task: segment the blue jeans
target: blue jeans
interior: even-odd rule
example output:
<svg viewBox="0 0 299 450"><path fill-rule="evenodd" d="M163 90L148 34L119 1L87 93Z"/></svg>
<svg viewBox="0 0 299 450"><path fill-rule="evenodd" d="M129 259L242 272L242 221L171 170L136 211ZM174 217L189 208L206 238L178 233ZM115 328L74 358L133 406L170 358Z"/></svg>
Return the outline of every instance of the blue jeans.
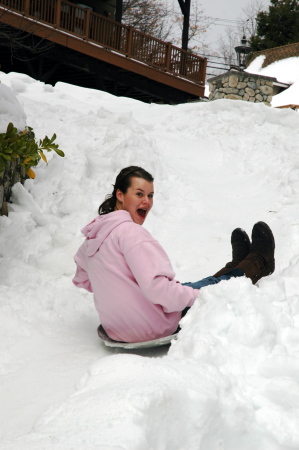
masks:
<svg viewBox="0 0 299 450"><path fill-rule="evenodd" d="M203 287L210 285L216 284L223 280L229 280L230 278L241 277L239 276L244 276L244 272L241 270L236 268L231 270L225 274L217 278L210 276L196 282L192 282L182 283L182 285L188 285L188 286L193 288L194 289L200 289Z"/></svg>
<svg viewBox="0 0 299 450"><path fill-rule="evenodd" d="M182 283L182 285L188 285L188 286L193 288L194 289L200 289L203 287L210 285L216 284L223 280L229 280L230 278L234 278L244 276L244 272L241 270L236 268L231 270L225 274L217 278L210 276L208 277L193 283L192 282ZM191 307L186 307L182 312L181 318L182 317L184 317L187 313L190 308ZM179 326L176 332L180 332L180 328Z"/></svg>

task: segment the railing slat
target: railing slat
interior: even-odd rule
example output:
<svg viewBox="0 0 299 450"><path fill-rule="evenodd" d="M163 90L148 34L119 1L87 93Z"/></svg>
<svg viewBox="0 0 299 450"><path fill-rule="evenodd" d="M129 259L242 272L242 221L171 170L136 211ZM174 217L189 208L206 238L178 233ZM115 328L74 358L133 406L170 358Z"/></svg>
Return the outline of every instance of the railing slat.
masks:
<svg viewBox="0 0 299 450"><path fill-rule="evenodd" d="M24 0L23 5L23 12L24 14L28 14L30 9L30 0Z"/></svg>
<svg viewBox="0 0 299 450"><path fill-rule="evenodd" d="M132 27L128 27L127 30L128 30L127 39L127 55L130 59L132 53L132 49L133 35L133 29Z"/></svg>
<svg viewBox="0 0 299 450"><path fill-rule="evenodd" d="M61 0L57 0L56 3L55 20L55 24L58 29L60 27L61 13Z"/></svg>
<svg viewBox="0 0 299 450"><path fill-rule="evenodd" d="M85 39L88 39L89 34L90 20L90 10L87 10L86 13L85 19L84 36Z"/></svg>

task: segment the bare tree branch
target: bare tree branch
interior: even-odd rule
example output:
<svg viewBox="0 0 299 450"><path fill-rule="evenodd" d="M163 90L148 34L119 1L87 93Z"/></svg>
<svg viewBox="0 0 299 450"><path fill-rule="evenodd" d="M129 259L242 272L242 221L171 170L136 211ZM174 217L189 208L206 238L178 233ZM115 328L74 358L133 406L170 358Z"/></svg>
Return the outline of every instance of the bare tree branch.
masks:
<svg viewBox="0 0 299 450"><path fill-rule="evenodd" d="M10 48L11 63L14 58L21 61L27 61L35 59L42 53L44 53L53 48L55 44L47 40L51 35L51 33L45 38L36 39L33 34L34 24L29 24L21 30L8 25L3 21L5 12L3 10L0 15L0 46Z"/></svg>
<svg viewBox="0 0 299 450"><path fill-rule="evenodd" d="M172 29L173 24L168 20L171 13L168 6L159 1L153 0L124 0L123 5L123 11L122 22L135 28L142 32L153 36L163 40L167 40Z"/></svg>
<svg viewBox="0 0 299 450"><path fill-rule="evenodd" d="M267 2L264 0L252 0L242 9L242 15L238 18L238 27L227 27L225 31L222 36L218 39L218 55L223 57L224 62L227 64L232 65L236 64L236 54L234 48L238 45L240 45L240 40L244 34L248 40L256 34L256 21L255 19L258 13L264 9Z"/></svg>

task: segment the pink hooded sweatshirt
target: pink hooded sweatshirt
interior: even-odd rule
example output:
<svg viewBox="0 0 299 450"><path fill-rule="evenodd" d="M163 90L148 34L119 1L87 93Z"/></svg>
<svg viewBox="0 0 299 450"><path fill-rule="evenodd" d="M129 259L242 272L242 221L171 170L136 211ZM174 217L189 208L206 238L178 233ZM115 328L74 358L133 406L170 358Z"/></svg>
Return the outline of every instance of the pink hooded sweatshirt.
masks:
<svg viewBox="0 0 299 450"><path fill-rule="evenodd" d="M108 335L114 340L128 342L139 342L151 340L167 336L176 331L183 309L192 305L198 295L197 291L174 280L175 275L168 257L158 242L141 226L133 222L130 215L127 211L122 210L99 216L86 226L81 232L87 237L75 256L77 270L73 282L77 287L84 288L94 293L94 302L102 324Z"/></svg>

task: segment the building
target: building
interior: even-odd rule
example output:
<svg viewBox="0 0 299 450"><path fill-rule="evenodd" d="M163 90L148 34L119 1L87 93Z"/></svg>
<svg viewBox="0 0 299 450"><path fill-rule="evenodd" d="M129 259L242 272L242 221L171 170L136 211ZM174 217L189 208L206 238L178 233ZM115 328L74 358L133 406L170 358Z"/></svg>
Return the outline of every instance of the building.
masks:
<svg viewBox="0 0 299 450"><path fill-rule="evenodd" d="M175 104L199 99L204 96L204 89L206 69L206 59L186 51L115 21L111 17L114 13L116 0L99 1L91 0L76 4L63 0L0 0L0 23L2 38L0 42L0 58L1 70L5 72L15 71L25 73L46 83L52 84L61 81L81 86L102 90L118 96L126 96L143 101Z"/></svg>

